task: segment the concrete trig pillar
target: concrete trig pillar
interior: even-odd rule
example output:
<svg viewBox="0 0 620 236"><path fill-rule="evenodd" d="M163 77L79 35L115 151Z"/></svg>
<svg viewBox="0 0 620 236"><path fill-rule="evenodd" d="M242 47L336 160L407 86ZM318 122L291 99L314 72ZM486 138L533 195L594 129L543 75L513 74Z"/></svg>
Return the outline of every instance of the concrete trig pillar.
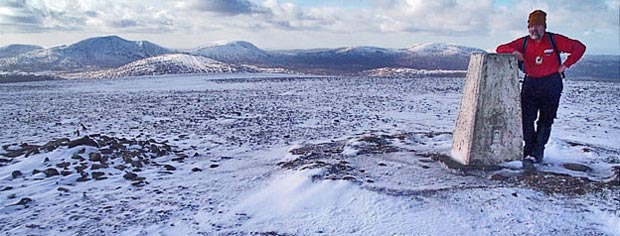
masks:
<svg viewBox="0 0 620 236"><path fill-rule="evenodd" d="M475 166L488 166L498 164L502 162L521 159L523 151L522 142L522 122L520 104L520 93L518 79L518 68L517 59L511 54L490 54L476 53L471 55L466 80L464 85L459 114L457 120L456 128L453 134L453 140L451 154L452 159L464 165Z"/></svg>

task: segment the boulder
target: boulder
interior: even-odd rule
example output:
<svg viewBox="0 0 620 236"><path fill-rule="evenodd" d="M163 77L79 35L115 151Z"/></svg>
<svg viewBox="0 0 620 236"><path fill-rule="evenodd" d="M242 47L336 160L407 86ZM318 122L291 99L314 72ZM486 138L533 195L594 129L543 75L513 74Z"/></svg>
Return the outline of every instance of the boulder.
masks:
<svg viewBox="0 0 620 236"><path fill-rule="evenodd" d="M49 168L43 171L43 173L47 176L45 177L50 177L58 175L60 175L60 173L54 168Z"/></svg>
<svg viewBox="0 0 620 236"><path fill-rule="evenodd" d="M580 164L574 163L564 163L563 166L564 168L575 171L583 172L587 172L592 171L592 170L593 169L588 166Z"/></svg>
<svg viewBox="0 0 620 236"><path fill-rule="evenodd" d="M18 170L12 172L12 176L13 178L17 178L23 176L22 172Z"/></svg>
<svg viewBox="0 0 620 236"><path fill-rule="evenodd" d="M71 148L78 146L86 146L99 147L99 145L93 140L89 137L87 136L85 136L82 138L71 141L68 143L68 147Z"/></svg>

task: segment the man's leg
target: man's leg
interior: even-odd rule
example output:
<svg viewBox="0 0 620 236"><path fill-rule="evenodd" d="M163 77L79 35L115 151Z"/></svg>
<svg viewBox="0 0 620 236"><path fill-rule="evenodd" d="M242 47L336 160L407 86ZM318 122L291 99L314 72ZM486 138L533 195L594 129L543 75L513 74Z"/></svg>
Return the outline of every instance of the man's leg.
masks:
<svg viewBox="0 0 620 236"><path fill-rule="evenodd" d="M523 130L524 150L523 157L531 156L533 150L536 143L536 134L534 124L538 115L538 111L537 98L533 85L533 81L529 78L525 78L522 85L521 94L522 125Z"/></svg>
<svg viewBox="0 0 620 236"><path fill-rule="evenodd" d="M561 93L563 89L562 80L558 73L549 78L544 78L544 91L543 99L541 99L540 114L537 122L535 144L532 150L532 154L539 163L544 159L544 148L549 139L553 122L557 115Z"/></svg>

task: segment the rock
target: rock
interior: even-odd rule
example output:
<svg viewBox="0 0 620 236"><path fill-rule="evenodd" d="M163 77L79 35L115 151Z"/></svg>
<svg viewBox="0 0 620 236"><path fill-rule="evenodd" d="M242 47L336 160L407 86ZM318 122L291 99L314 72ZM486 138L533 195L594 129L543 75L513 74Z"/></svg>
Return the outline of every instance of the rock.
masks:
<svg viewBox="0 0 620 236"><path fill-rule="evenodd" d="M28 148L25 153L25 157L27 157L31 155L39 154L40 152L38 147L34 146L29 146L29 150Z"/></svg>
<svg viewBox="0 0 620 236"><path fill-rule="evenodd" d="M160 149L154 144L153 143L150 147L150 152L155 154L159 156L162 156L162 153Z"/></svg>
<svg viewBox="0 0 620 236"><path fill-rule="evenodd" d="M357 178L353 176L349 175L345 175L347 176L342 177L342 180L356 182L357 180Z"/></svg>
<svg viewBox="0 0 620 236"><path fill-rule="evenodd" d="M75 181L80 182L84 182L90 180L88 177L88 174L86 173L82 173L84 172L80 173L81 175L81 177L80 177Z"/></svg>
<svg viewBox="0 0 620 236"><path fill-rule="evenodd" d="M92 177L96 180L100 180L107 179L107 177L105 177L105 173L104 172L100 172L96 171L91 173Z"/></svg>
<svg viewBox="0 0 620 236"><path fill-rule="evenodd" d="M164 165L164 168L169 171L173 171L177 169L173 166L171 165Z"/></svg>
<svg viewBox="0 0 620 236"><path fill-rule="evenodd" d="M73 173L70 171L64 170L59 173L63 176L67 176Z"/></svg>
<svg viewBox="0 0 620 236"><path fill-rule="evenodd" d="M103 155L102 157L101 155L100 162L100 163L104 164L107 163L108 159L109 161L109 157L105 155Z"/></svg>
<svg viewBox="0 0 620 236"><path fill-rule="evenodd" d="M592 170L593 169L588 166L580 164L574 163L564 163L563 166L564 168L575 171L583 172L587 172L592 171Z"/></svg>
<svg viewBox="0 0 620 236"><path fill-rule="evenodd" d="M1 154L4 156L10 158L15 158L20 156L24 154L25 152L25 150L21 149L17 150L13 150L6 152L8 153Z"/></svg>
<svg viewBox="0 0 620 236"><path fill-rule="evenodd" d="M504 181L508 178L507 177L501 174L495 174L491 176L490 179L496 181Z"/></svg>
<svg viewBox="0 0 620 236"><path fill-rule="evenodd" d="M71 141L68 143L68 147L71 148L78 146L86 146L99 147L99 145L93 140L89 137L87 136L85 136L82 138Z"/></svg>
<svg viewBox="0 0 620 236"><path fill-rule="evenodd" d="M15 199L16 198L16 194L12 193L14 194L10 194L6 197L9 199Z"/></svg>
<svg viewBox="0 0 620 236"><path fill-rule="evenodd" d="M55 165L59 168L66 168L70 166L70 163L68 162L62 162Z"/></svg>
<svg viewBox="0 0 620 236"><path fill-rule="evenodd" d="M57 191L64 192L66 192L64 193L71 191L68 189L63 187L59 187L57 190Z"/></svg>
<svg viewBox="0 0 620 236"><path fill-rule="evenodd" d="M53 141L51 141L42 146L48 151L52 151L58 148L58 147L68 145L68 142L71 141L67 138L64 138Z"/></svg>
<svg viewBox="0 0 620 236"><path fill-rule="evenodd" d="M89 156L89 160L95 162L93 161L97 161L100 162L101 160L101 155L102 154L98 153L92 152L94 153L90 153Z"/></svg>
<svg viewBox="0 0 620 236"><path fill-rule="evenodd" d="M106 148L98 150L103 154L108 155L113 153L113 150L109 148Z"/></svg>
<svg viewBox="0 0 620 236"><path fill-rule="evenodd" d="M114 168L122 171L126 169L128 167L124 165L117 165L115 166L114 167Z"/></svg>
<svg viewBox="0 0 620 236"><path fill-rule="evenodd" d="M92 164L91 169L92 170L102 169L110 167L106 164L98 164L94 163L96 164Z"/></svg>
<svg viewBox="0 0 620 236"><path fill-rule="evenodd" d="M6 191L11 190L14 188L10 186L7 186L5 187L1 189L0 188L0 193L2 191Z"/></svg>
<svg viewBox="0 0 620 236"><path fill-rule="evenodd" d="M185 158L189 157L188 156L184 154L177 154L177 157L170 160L178 162L183 162Z"/></svg>
<svg viewBox="0 0 620 236"><path fill-rule="evenodd" d="M79 154L75 154L70 158L73 159L81 161L84 161L85 159L81 156Z"/></svg>
<svg viewBox="0 0 620 236"><path fill-rule="evenodd" d="M123 178L124 178L128 180L132 181L137 179L138 175L132 172L127 172L124 176L123 174Z"/></svg>
<svg viewBox="0 0 620 236"><path fill-rule="evenodd" d="M15 178L23 176L22 172L18 170L12 172L12 177Z"/></svg>
<svg viewBox="0 0 620 236"><path fill-rule="evenodd" d="M195 172L200 172L203 170L197 167L195 167L190 171Z"/></svg>
<svg viewBox="0 0 620 236"><path fill-rule="evenodd" d="M215 168L219 167L219 164L212 164L211 163L210 168Z"/></svg>
<svg viewBox="0 0 620 236"><path fill-rule="evenodd" d="M60 173L54 168L49 168L43 171L43 173L47 176L45 177L50 177L58 175L60 175Z"/></svg>
<svg viewBox="0 0 620 236"><path fill-rule="evenodd" d="M35 175L42 172L43 171L37 170L39 169L35 169L32 171L32 175Z"/></svg>
<svg viewBox="0 0 620 236"><path fill-rule="evenodd" d="M26 197L24 198L23 198L18 202L13 205L25 205L23 206L27 205L33 201L31 198Z"/></svg>

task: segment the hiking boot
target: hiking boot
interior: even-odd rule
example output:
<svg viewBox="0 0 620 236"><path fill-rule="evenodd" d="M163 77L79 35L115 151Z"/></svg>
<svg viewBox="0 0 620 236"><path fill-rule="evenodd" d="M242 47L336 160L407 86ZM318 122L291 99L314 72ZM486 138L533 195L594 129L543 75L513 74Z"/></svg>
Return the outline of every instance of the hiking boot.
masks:
<svg viewBox="0 0 620 236"><path fill-rule="evenodd" d="M543 159L545 146L549 139L551 131L551 127L538 127L538 130L536 134L536 142L532 149L531 155L536 158L535 159L536 164L537 163L541 163Z"/></svg>
<svg viewBox="0 0 620 236"><path fill-rule="evenodd" d="M526 156L522 161L522 166L524 170L529 171L535 170L535 168L534 163L536 162L536 158L532 156Z"/></svg>

